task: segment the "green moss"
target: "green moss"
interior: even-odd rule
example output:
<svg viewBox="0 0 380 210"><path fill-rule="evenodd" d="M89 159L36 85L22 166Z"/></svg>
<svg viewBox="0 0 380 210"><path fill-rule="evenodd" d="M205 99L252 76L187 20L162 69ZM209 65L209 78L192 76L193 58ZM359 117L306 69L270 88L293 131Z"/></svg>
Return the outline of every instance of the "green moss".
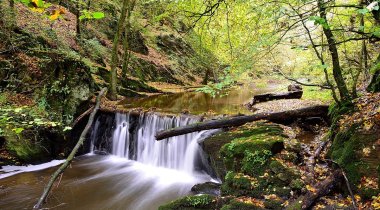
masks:
<svg viewBox="0 0 380 210"><path fill-rule="evenodd" d="M298 210L302 209L301 206L302 208L302 204L303 196L300 196L297 200L291 203L291 205L290 205L285 209L288 210Z"/></svg>
<svg viewBox="0 0 380 210"><path fill-rule="evenodd" d="M225 181L221 187L221 191L223 195L231 195L240 196L244 195L251 194L254 187L252 184L256 183L255 182L252 178L241 173L237 173L230 171L226 174Z"/></svg>
<svg viewBox="0 0 380 210"><path fill-rule="evenodd" d="M291 181L290 186L293 190L299 191L303 190L301 189L304 188L305 185L304 182L300 179L295 179Z"/></svg>
<svg viewBox="0 0 380 210"><path fill-rule="evenodd" d="M377 166L374 166L373 163L368 163L362 158L362 154L360 152L366 145L370 145L378 139L378 134L362 134L353 127L347 131L341 132L337 134L333 142L332 146L330 150L331 158L339 164L345 171L350 181L354 184L359 184L361 176L373 176L373 172L375 172Z"/></svg>
<svg viewBox="0 0 380 210"><path fill-rule="evenodd" d="M271 199L269 200L265 200L264 203L265 208L270 209L282 209L282 203L284 203L280 200Z"/></svg>
<svg viewBox="0 0 380 210"><path fill-rule="evenodd" d="M270 164L269 167L271 171L275 174L276 178L277 178L286 183L290 183L291 181L295 179L300 178L300 176L299 172L295 170L284 165L278 161L277 160L273 160Z"/></svg>
<svg viewBox="0 0 380 210"><path fill-rule="evenodd" d="M180 209L182 210L209 209L213 209L212 206L215 205L215 197L210 195L196 195L194 196L187 196L171 202L162 206L159 207L159 210L176 210Z"/></svg>
<svg viewBox="0 0 380 210"><path fill-rule="evenodd" d="M246 173L246 174L254 176L255 175L262 175L266 169L267 165L269 159L272 155L271 151L267 150L258 150L253 153L249 151L246 151L244 157L242 161L242 172Z"/></svg>
<svg viewBox="0 0 380 210"><path fill-rule="evenodd" d="M231 142L223 146L220 151L221 155L224 159L227 170L232 170L239 171L242 166L241 166L240 162L245 158L243 162L245 165L245 171L248 171L250 166L256 165L251 163L255 156L256 157L264 155L264 151L269 151L273 154L277 153L282 150L284 146L283 143L283 137L279 136L274 136L263 134L255 134L250 136L241 138L235 139Z"/></svg>
<svg viewBox="0 0 380 210"><path fill-rule="evenodd" d="M223 210L260 210L264 209L264 208L254 205L254 204L242 202L235 199L233 200L231 200L229 204L225 205L220 209Z"/></svg>
<svg viewBox="0 0 380 210"><path fill-rule="evenodd" d="M40 160L43 155L44 152L41 145L37 142L33 142L28 138L32 137L30 136L27 137L21 134L17 135L13 132L11 131L7 131L9 132L5 132L6 140L6 146L7 150L14 154L17 157L23 161L28 162L32 162Z"/></svg>

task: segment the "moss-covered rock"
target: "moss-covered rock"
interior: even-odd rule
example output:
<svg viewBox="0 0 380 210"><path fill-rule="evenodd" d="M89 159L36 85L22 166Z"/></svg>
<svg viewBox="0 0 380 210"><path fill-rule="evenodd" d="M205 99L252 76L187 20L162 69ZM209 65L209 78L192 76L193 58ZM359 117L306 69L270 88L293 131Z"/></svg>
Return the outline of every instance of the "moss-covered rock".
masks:
<svg viewBox="0 0 380 210"><path fill-rule="evenodd" d="M29 163L36 164L48 161L55 158L58 158L63 151L64 146L67 142L64 141L64 137L62 133L58 130L42 126L40 127L32 128L23 130L21 133L17 134L13 131L9 130L5 130L4 136L5 142L5 148L14 158L22 163Z"/></svg>
<svg viewBox="0 0 380 210"><path fill-rule="evenodd" d="M159 210L185 210L206 209L215 209L216 203L216 197L209 195L195 195L193 196L187 196L171 202L167 204L163 205L159 207Z"/></svg>
<svg viewBox="0 0 380 210"><path fill-rule="evenodd" d="M284 148L284 142L283 144L284 137L282 133L282 129L278 126L272 125L259 124L252 128L246 128L246 130L238 131L241 132L243 137L233 139L231 142L226 144L221 148L220 153L224 160L227 170L241 171L243 164L245 165L243 170L247 172L248 171L258 165L258 170L264 165L266 161L270 156L279 152Z"/></svg>
<svg viewBox="0 0 380 210"><path fill-rule="evenodd" d="M255 204L252 202L245 202L235 199L233 199L227 204L222 207L221 210L262 210L266 209L262 207L257 204Z"/></svg>
<svg viewBox="0 0 380 210"><path fill-rule="evenodd" d="M357 191L362 178L365 177L371 177L378 178L379 176L378 166L379 166L380 159L378 155L380 151L379 148L373 146L379 139L380 131L366 132L360 129L355 125L347 130L339 132L336 135L330 150L330 154L331 158L339 164L343 168L346 173L349 180L354 185ZM363 189L358 191L364 193L361 195L367 195L367 197L373 196L365 192L373 191L375 195L377 193L373 190L367 190Z"/></svg>

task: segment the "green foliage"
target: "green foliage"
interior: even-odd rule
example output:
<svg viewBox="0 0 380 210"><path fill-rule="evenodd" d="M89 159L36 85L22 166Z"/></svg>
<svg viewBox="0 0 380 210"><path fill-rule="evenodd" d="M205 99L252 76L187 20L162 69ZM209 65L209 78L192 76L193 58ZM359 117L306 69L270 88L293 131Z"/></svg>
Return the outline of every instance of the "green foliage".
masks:
<svg viewBox="0 0 380 210"><path fill-rule="evenodd" d="M102 61L102 60L109 52L109 50L107 48L100 44L100 42L95 38L91 39L89 39L83 40L83 47L85 51L89 56L91 58L95 61Z"/></svg>
<svg viewBox="0 0 380 210"><path fill-rule="evenodd" d="M205 86L201 88L198 88L197 91L207 93L214 97L218 95L218 96L222 96L221 92L225 92L225 89L229 87L234 84L235 80L232 75L229 74L229 70L227 68L224 73L226 75L220 78L221 82L217 83L212 83Z"/></svg>
<svg viewBox="0 0 380 210"><path fill-rule="evenodd" d="M198 196L193 196L189 197L191 196L186 197L186 201L192 206L195 207L200 206L204 206L210 204L212 201L213 203L213 197L208 195L200 195Z"/></svg>
<svg viewBox="0 0 380 210"><path fill-rule="evenodd" d="M315 22L313 23L316 25L321 25L323 28L327 29L331 28L330 27L327 22L326 19L322 18L318 16L312 16L308 19Z"/></svg>
<svg viewBox="0 0 380 210"><path fill-rule="evenodd" d="M81 13L83 15L79 16L80 21L81 20L86 20L97 19L101 19L105 17L105 14L102 12L94 12L86 10L82 10Z"/></svg>
<svg viewBox="0 0 380 210"><path fill-rule="evenodd" d="M263 173L265 166L269 159L272 155L271 151L267 150L260 150L252 152L248 151L245 151L244 157L242 161L242 171L247 174L252 175L258 175Z"/></svg>
<svg viewBox="0 0 380 210"><path fill-rule="evenodd" d="M250 203L247 203L233 199L226 205L225 205L220 209L223 210L264 210L264 208L260 207Z"/></svg>
<svg viewBox="0 0 380 210"><path fill-rule="evenodd" d="M42 113L37 107L30 107L25 106L21 107L8 107L0 108L0 135L6 135L10 133L5 133L5 130L12 131L17 135L19 135L26 129L32 129L35 127L58 127L62 125L60 122L52 121L48 119L46 112Z"/></svg>

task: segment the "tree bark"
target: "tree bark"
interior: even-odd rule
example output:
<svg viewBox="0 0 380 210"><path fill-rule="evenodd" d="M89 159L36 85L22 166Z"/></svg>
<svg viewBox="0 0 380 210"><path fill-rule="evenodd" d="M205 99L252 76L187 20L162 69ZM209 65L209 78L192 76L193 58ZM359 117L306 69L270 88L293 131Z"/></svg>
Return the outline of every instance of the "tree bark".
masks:
<svg viewBox="0 0 380 210"><path fill-rule="evenodd" d="M286 99L299 99L302 97L303 93L303 91L290 91L292 92L276 93L271 93L256 95L253 98L251 105L253 105L257 103L269 101L275 100Z"/></svg>
<svg viewBox="0 0 380 210"><path fill-rule="evenodd" d="M124 50L123 62L122 67L122 73L123 77L125 77L127 76L128 68L130 57L129 46L128 39L130 38L129 36L131 32L131 25L130 21L132 13L133 10L136 2L136 0L128 0L128 5L125 29L124 31L125 33L123 44Z"/></svg>
<svg viewBox="0 0 380 210"><path fill-rule="evenodd" d="M342 70L340 65L339 56L337 48L336 40L328 24L326 25L328 26L323 26L323 31L327 39L329 49L332 61L333 67L333 73L334 79L337 85L342 102L343 101L349 102L351 99L351 97L344 79L342 74ZM326 12L326 8L325 3L323 0L318 0L318 7L320 15L321 19L322 18L328 23Z"/></svg>
<svg viewBox="0 0 380 210"><path fill-rule="evenodd" d="M77 0L76 5L76 36L79 40L81 36L80 23L80 18L79 18L80 16L81 8L79 0Z"/></svg>
<svg viewBox="0 0 380 210"><path fill-rule="evenodd" d="M380 54L379 54L375 63L371 70L373 72L374 72L370 83L367 88L367 91L372 92L379 92L380 90Z"/></svg>
<svg viewBox="0 0 380 210"><path fill-rule="evenodd" d="M104 95L107 90L107 88L103 88L100 92L96 100L96 104L94 109L90 116L87 124L82 132L80 137L77 143L69 155L66 160L54 173L51 177L43 192L43 193L37 203L33 208L34 209L40 209L42 205L46 199L55 181L58 177L61 173L62 174L72 161L79 148L81 147L86 138L86 136L92 125L96 114L99 109L102 96Z"/></svg>
<svg viewBox="0 0 380 210"><path fill-rule="evenodd" d="M181 127L176 128L168 130L161 131L156 134L156 140L162 140L171 137L181 135L198 131L214 129L232 127L244 125L246 123L261 120L266 120L276 122L288 122L293 121L299 118L303 118L321 116L327 116L328 109L328 105L318 105L299 109L280 112L267 113L263 113L246 116L241 116L203 122Z"/></svg>
<svg viewBox="0 0 380 210"><path fill-rule="evenodd" d="M126 18L126 12L129 4L129 0L123 0L123 4L122 9L119 20L118 19L117 29L114 37L112 50L111 65L111 71L110 94L109 96L111 100L117 100L117 75L118 55L118 49L119 41L121 34L123 30L123 26Z"/></svg>

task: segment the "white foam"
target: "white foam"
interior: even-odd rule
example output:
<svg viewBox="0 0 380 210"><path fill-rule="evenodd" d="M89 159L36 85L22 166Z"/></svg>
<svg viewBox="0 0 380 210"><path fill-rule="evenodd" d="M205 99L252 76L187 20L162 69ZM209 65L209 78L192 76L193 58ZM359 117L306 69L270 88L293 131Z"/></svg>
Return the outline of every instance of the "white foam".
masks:
<svg viewBox="0 0 380 210"><path fill-rule="evenodd" d="M45 163L37 165L18 166L10 166L12 165L3 166L1 170L0 168L0 179L1 179L21 173L25 172L29 172L41 170L59 165L65 161L66 160L52 160L52 161Z"/></svg>

